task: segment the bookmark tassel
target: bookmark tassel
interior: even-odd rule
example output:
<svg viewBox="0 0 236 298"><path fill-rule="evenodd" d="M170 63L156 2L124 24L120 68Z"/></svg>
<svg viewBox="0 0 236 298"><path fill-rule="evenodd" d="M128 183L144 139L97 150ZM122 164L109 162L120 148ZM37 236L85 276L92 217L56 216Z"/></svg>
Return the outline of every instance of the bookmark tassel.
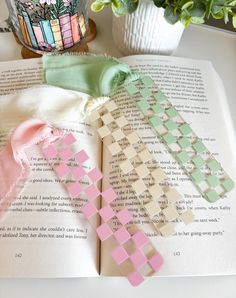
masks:
<svg viewBox="0 0 236 298"><path fill-rule="evenodd" d="M26 153L26 149L32 146L42 142L46 143L50 143L56 140L62 133L45 122L37 119L30 119L20 124L13 133L10 138L6 146L0 153L0 218L4 214L6 210L24 187L25 182L29 176L30 172L30 163L27 157Z"/></svg>

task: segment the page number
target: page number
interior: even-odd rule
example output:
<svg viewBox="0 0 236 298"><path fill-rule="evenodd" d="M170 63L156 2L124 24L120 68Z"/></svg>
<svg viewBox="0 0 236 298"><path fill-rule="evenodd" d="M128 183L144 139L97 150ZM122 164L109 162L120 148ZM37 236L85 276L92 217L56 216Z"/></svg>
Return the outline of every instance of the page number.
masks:
<svg viewBox="0 0 236 298"><path fill-rule="evenodd" d="M15 258L21 258L22 257L22 253L15 253L14 257L15 255Z"/></svg>
<svg viewBox="0 0 236 298"><path fill-rule="evenodd" d="M176 251L172 253L174 254L172 255L176 256L180 256L181 255L180 251Z"/></svg>

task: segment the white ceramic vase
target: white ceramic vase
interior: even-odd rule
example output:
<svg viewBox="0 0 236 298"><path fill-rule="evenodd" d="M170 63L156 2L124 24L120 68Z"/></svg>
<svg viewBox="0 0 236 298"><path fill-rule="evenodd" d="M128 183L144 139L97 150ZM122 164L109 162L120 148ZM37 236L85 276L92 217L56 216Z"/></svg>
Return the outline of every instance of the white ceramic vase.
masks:
<svg viewBox="0 0 236 298"><path fill-rule="evenodd" d="M118 48L124 55L139 54L154 54L171 55L177 47L180 41L184 28L183 23L178 22L174 25L169 24L164 17L164 9L155 7L152 0L141 0L138 9L132 14L127 14L122 17L117 17L113 16L113 21L112 32L114 41Z"/></svg>

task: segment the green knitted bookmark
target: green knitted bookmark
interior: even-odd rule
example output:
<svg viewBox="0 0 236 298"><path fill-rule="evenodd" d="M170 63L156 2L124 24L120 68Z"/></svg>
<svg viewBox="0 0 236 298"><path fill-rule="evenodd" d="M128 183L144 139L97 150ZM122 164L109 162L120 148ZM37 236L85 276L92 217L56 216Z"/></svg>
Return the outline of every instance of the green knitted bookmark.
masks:
<svg viewBox="0 0 236 298"><path fill-rule="evenodd" d="M177 110L172 105L165 95L155 86L153 80L148 76L142 76L141 78L126 85L125 88L127 92L135 102L137 106L153 129L155 133L162 141L166 146L170 152L185 171L186 173L205 199L209 202L214 202L221 198L234 187L234 183L230 177L226 174L221 165L213 156L185 121Z"/></svg>

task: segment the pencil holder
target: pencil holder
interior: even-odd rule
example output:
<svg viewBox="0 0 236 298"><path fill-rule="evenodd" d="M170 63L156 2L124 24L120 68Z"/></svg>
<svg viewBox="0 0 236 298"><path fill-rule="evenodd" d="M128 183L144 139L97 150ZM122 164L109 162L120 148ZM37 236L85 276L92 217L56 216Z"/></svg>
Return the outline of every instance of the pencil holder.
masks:
<svg viewBox="0 0 236 298"><path fill-rule="evenodd" d="M59 52L68 50L81 44L88 30L88 18L86 4L87 1L83 0L5 0L9 11L9 17L6 23L8 25L0 29L0 31L13 31L23 46L32 51L41 54L45 52Z"/></svg>

